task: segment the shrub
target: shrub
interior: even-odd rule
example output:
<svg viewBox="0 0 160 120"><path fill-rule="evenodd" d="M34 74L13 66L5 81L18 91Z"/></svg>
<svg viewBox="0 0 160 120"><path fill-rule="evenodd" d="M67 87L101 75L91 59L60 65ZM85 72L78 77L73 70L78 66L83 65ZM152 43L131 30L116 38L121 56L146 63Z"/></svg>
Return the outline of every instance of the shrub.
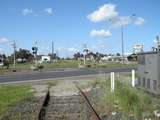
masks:
<svg viewBox="0 0 160 120"><path fill-rule="evenodd" d="M6 66L7 69L9 69L9 62L10 61L6 60L5 59L3 67L4 66Z"/></svg>
<svg viewBox="0 0 160 120"><path fill-rule="evenodd" d="M41 69L40 70L44 68L44 67L45 66L41 65L36 66L39 68L37 69Z"/></svg>

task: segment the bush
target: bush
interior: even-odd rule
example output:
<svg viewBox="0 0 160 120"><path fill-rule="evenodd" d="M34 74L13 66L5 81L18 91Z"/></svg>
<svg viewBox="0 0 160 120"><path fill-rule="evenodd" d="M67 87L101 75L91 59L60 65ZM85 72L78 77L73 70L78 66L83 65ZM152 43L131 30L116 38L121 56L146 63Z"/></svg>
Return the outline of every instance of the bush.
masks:
<svg viewBox="0 0 160 120"><path fill-rule="evenodd" d="M6 66L7 69L9 69L9 61L7 60L5 60L3 66Z"/></svg>
<svg viewBox="0 0 160 120"><path fill-rule="evenodd" d="M41 65L36 66L39 68L37 69L41 69L40 70L44 68L44 67L45 66Z"/></svg>

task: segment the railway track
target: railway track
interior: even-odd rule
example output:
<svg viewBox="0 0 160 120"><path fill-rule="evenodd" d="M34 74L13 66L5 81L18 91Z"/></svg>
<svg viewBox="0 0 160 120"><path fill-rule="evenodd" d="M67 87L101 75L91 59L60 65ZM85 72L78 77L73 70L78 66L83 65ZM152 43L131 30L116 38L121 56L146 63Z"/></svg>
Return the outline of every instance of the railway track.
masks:
<svg viewBox="0 0 160 120"><path fill-rule="evenodd" d="M75 84L76 88L79 90L79 94L78 95L66 96L49 96L49 90L44 98L44 100L42 103L38 113L38 120L101 120L95 109L92 106L89 100L85 94L78 85L79 84Z"/></svg>

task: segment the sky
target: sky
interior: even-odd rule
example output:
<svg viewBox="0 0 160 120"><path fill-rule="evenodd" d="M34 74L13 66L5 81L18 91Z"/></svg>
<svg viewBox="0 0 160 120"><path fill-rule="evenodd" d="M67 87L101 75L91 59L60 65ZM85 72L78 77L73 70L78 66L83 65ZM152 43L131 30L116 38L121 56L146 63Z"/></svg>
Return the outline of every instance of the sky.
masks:
<svg viewBox="0 0 160 120"><path fill-rule="evenodd" d="M51 45L53 40L55 50L61 57L65 57L72 56L72 54L79 51L81 52L85 45L93 52L112 53L121 53L121 26L123 26L124 36L124 47L125 53L131 53L133 44L144 44L144 51L149 51L154 44L153 42L157 36L155 35L160 35L160 17L159 13L160 9L160 0L0 0L0 52L8 55L13 53L13 49L11 45L15 39L17 49L22 48L31 50L32 46L34 46L37 41L38 51L39 54L46 54L51 53Z"/></svg>

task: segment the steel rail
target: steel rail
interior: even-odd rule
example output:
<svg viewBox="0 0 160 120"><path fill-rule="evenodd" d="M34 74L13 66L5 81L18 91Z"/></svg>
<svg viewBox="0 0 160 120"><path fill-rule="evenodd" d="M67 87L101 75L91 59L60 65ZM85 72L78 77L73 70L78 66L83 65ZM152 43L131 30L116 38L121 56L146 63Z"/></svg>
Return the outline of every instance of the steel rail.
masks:
<svg viewBox="0 0 160 120"><path fill-rule="evenodd" d="M91 104L91 103L86 95L78 85L77 83L74 83L76 87L79 91L82 97L83 97L87 104L89 108L92 112L94 116L95 120L101 120L100 116L98 114L94 108Z"/></svg>

